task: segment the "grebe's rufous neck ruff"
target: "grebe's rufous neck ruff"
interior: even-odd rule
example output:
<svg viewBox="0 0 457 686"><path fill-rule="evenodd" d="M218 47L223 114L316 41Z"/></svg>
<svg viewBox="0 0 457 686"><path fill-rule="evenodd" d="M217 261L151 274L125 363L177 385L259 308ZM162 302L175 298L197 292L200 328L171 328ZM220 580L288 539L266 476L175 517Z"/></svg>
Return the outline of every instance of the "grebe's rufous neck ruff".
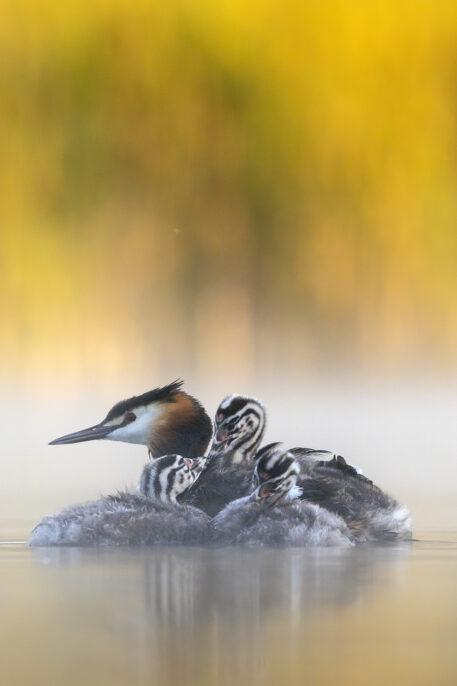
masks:
<svg viewBox="0 0 457 686"><path fill-rule="evenodd" d="M159 457L163 455L176 454L191 458L204 455L212 435L212 422L203 407L198 400L181 390L183 381L177 380L165 386L156 388L141 395L117 402L100 424L63 436L52 441L51 445L67 444L100 439L105 439L147 445L151 457Z"/></svg>

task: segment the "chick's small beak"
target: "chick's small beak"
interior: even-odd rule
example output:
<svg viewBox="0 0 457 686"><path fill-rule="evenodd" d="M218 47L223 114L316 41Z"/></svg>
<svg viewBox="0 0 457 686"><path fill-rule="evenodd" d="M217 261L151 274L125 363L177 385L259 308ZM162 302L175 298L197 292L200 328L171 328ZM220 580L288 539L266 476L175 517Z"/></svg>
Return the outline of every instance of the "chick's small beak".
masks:
<svg viewBox="0 0 457 686"><path fill-rule="evenodd" d="M204 467L206 463L206 458L204 457L199 457L189 461L192 463L191 468L191 470L197 474L198 475L202 472Z"/></svg>
<svg viewBox="0 0 457 686"><path fill-rule="evenodd" d="M220 428L217 432L217 439L219 442L223 442L227 440L230 434L227 428Z"/></svg>
<svg viewBox="0 0 457 686"><path fill-rule="evenodd" d="M50 442L49 445L56 445L77 443L105 438L110 433L117 427L103 425L102 423L94 426L57 438Z"/></svg>
<svg viewBox="0 0 457 686"><path fill-rule="evenodd" d="M267 486L262 486L259 491L259 496L262 500L263 499L267 497L271 494L271 491L269 487Z"/></svg>

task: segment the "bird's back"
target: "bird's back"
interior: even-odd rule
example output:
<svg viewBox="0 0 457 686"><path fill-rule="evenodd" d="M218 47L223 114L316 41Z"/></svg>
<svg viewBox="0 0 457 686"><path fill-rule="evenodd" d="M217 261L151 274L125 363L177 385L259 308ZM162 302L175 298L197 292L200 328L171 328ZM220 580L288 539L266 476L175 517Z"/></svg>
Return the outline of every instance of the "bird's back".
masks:
<svg viewBox="0 0 457 686"><path fill-rule="evenodd" d="M335 458L329 461L313 459L310 451L300 452L301 448L290 451L297 457L301 466L301 473L297 483L302 490L302 500L316 504L341 517L349 527L358 541L400 538L411 537L411 528L409 514L404 507L374 484L371 480L360 474L342 459Z"/></svg>
<svg viewBox="0 0 457 686"><path fill-rule="evenodd" d="M219 512L230 502L246 495L251 491L252 487L253 466L251 462L235 464L222 456L212 459L208 465L190 489L179 498L181 503L186 503L202 510L212 518Z"/></svg>
<svg viewBox="0 0 457 686"><path fill-rule="evenodd" d="M205 540L209 521L207 516L195 508L187 506L182 507L171 503L159 503L137 494L123 492L69 508L56 515L47 516L35 527L28 544L34 546L68 545L77 546L187 544L198 543Z"/></svg>
<svg viewBox="0 0 457 686"><path fill-rule="evenodd" d="M282 502L274 506L266 507L256 502L250 502L249 498L243 498L230 504L210 522L210 537L213 543L252 546L353 546L353 538L347 526L340 517L316 505L298 499Z"/></svg>

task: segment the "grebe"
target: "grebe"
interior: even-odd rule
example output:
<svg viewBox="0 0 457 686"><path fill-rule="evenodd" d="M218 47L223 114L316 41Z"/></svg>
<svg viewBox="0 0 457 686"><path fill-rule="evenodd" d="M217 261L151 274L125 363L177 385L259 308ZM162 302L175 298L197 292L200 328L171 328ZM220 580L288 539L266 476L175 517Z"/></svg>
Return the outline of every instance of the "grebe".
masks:
<svg viewBox="0 0 457 686"><path fill-rule="evenodd" d="M407 509L382 490L339 455L333 455L332 459L316 459L321 455L332 453L301 448L295 448L289 451L297 461L300 467L300 473L296 482L302 493L299 497L309 503L314 503L339 516L346 522L355 541L359 543L371 541L403 539L411 538L412 532L410 515ZM262 469L260 465L256 472L262 481ZM269 479L268 471L263 478Z"/></svg>
<svg viewBox="0 0 457 686"><path fill-rule="evenodd" d="M251 461L257 450L264 435L266 424L266 414L265 409L261 402L255 398L238 394L232 394L224 399L220 404L216 412L215 421L215 430L210 450L210 454L221 456L224 465L246 463Z"/></svg>
<svg viewBox="0 0 457 686"><path fill-rule="evenodd" d="M293 454L295 459L299 462L301 470L304 473L314 469L316 465L320 465L336 469L343 472L347 475L364 475L360 467L347 463L344 457L327 450L298 447L288 450Z"/></svg>
<svg viewBox="0 0 457 686"><path fill-rule="evenodd" d="M123 492L97 500L68 508L55 515L47 516L35 527L28 542L28 546L100 546L182 544L197 544L206 540L209 522L207 515L193 506L177 504L177 499L198 477L204 465L205 458L191 459L176 455L167 455L150 462L145 467L142 474L138 493Z"/></svg>
<svg viewBox="0 0 457 686"><path fill-rule="evenodd" d="M224 399L218 407L215 418L215 430L205 467L197 482L185 493L180 497L180 501L192 504L206 512L209 516L214 516L230 501L250 493L254 463L254 457L264 434L266 419L265 409L259 401L251 397L234 394Z"/></svg>
<svg viewBox="0 0 457 686"><path fill-rule="evenodd" d="M314 504L306 502L299 497L301 492L297 485L297 478L300 472L299 464L289 452L285 452L279 448L279 444L271 444L259 451L254 473L254 481L258 486L251 495L232 501L211 520L210 527L210 538L213 543L258 546L280 545L303 546L353 546L354 541L350 531L342 518Z"/></svg>
<svg viewBox="0 0 457 686"><path fill-rule="evenodd" d="M205 410L198 400L181 390L183 381L177 380L167 385L119 402L111 408L104 420L95 426L63 436L52 441L50 445L68 444L99 439L105 439L147 445L150 457L158 457L173 453L181 454L186 457L199 457L205 453L212 435L212 423Z"/></svg>

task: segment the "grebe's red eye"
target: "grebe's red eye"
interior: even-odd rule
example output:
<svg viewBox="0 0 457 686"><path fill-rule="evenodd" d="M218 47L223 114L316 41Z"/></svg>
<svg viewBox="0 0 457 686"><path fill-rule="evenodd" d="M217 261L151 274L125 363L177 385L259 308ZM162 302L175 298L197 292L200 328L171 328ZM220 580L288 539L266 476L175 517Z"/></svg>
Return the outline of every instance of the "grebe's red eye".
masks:
<svg viewBox="0 0 457 686"><path fill-rule="evenodd" d="M127 423L135 422L136 416L133 412L129 412L125 414L124 421Z"/></svg>

